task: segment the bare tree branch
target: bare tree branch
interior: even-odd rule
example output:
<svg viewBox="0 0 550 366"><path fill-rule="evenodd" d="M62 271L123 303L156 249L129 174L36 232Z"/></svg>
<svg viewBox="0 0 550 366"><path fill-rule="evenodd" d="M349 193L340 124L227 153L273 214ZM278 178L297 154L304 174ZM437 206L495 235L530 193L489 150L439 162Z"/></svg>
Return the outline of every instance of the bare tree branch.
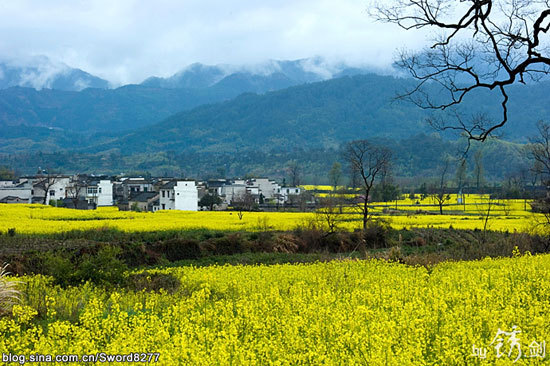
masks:
<svg viewBox="0 0 550 366"><path fill-rule="evenodd" d="M417 86L399 96L425 109L444 111L463 102L466 96L478 90L488 90L501 96L501 116L489 123L479 124L474 120L466 122L462 120L448 121L441 127L462 131L471 140L483 141L508 122L508 98L507 87L518 82L526 84L527 77L535 81L550 73L550 56L548 34L550 27L550 1L544 0L394 0L375 5L371 14L380 21L396 24L406 30L428 28L435 29L441 33L428 48L419 53L401 52L397 65L405 70L418 81Z"/></svg>

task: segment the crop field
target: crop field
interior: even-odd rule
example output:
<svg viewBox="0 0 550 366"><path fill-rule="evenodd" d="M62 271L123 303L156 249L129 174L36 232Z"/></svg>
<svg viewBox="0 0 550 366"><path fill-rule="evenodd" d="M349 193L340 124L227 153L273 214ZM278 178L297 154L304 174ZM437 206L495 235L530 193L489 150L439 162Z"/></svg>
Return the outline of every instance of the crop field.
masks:
<svg viewBox="0 0 550 366"><path fill-rule="evenodd" d="M10 228L15 228L17 233L36 234L44 234L100 228L113 228L129 232L192 229L203 229L230 231L264 231L268 230L285 231L317 223L322 225L322 219L313 213L283 212L244 212L242 218L235 212L220 211L216 212L201 211L197 212L163 211L152 213L121 211L114 207L100 208L96 210L75 210L39 205L0 204L0 232L4 232ZM542 220L542 216L531 212L529 202L522 200L488 200L486 196L472 195L466 197L466 204L458 204L455 195L444 208L444 214L439 216L439 208L432 199L417 200L403 199L396 201L370 204L372 213L396 228L427 227L465 229L483 229L486 224L487 230L529 232L537 229L536 224ZM361 226L361 217L353 207L343 207L344 214L338 216L338 227L344 230L353 230ZM485 224L487 213L489 218Z"/></svg>
<svg viewBox="0 0 550 366"><path fill-rule="evenodd" d="M441 365L502 364L537 365L543 360L542 350L533 346L550 340L550 328L547 311L550 305L550 255L516 254L513 258L439 264L428 270L424 267L413 267L377 260L347 260L303 265L186 267L152 270L148 272L172 275L182 283L174 292L150 292L125 289L110 291L88 284L64 289L51 284L51 279L42 276L22 277L23 301L12 309L14 317L0 317L0 349L13 355L46 354L128 354L134 352L159 352L158 365L280 364L381 365ZM514 346L498 330L509 332L515 329L521 331ZM476 349L486 349L486 359L480 359Z"/></svg>

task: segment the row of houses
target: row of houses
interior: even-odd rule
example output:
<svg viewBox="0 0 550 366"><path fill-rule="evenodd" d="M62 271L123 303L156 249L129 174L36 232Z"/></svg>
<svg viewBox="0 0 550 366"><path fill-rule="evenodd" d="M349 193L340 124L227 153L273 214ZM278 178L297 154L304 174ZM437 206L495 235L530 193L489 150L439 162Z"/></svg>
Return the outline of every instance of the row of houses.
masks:
<svg viewBox="0 0 550 366"><path fill-rule="evenodd" d="M13 181L0 181L0 203L35 203L59 205L70 208L93 209L103 206L117 206L122 210L156 211L161 210L184 210L195 211L200 208L199 203L204 196L209 195L217 198L212 208L220 210L244 202L255 204L270 204L283 205L290 202L303 191L298 187L284 187L272 180L265 178L228 180L223 178L205 181L186 180L170 178L157 178L131 177L117 178L105 176L83 175L54 175L40 174L35 176L26 176Z"/></svg>

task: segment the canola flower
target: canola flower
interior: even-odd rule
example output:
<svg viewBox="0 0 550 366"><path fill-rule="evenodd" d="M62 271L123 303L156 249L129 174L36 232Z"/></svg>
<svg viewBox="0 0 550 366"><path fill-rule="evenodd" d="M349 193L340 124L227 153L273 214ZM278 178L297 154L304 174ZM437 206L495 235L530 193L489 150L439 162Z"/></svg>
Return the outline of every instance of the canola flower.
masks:
<svg viewBox="0 0 550 366"><path fill-rule="evenodd" d="M0 204L0 233L14 227L18 233L35 234L48 234L78 230L112 228L128 232L201 229L228 231L287 231L320 220L314 213L290 212L245 212L240 219L236 212L218 211L211 212L172 211L144 212L120 211L115 207L100 208L96 210L75 210L41 205L9 204ZM387 221L395 228L427 227L465 229L481 229L485 226L484 217L489 206L487 198L477 195L472 195L467 198L467 205L457 205L445 206L444 215L435 214L440 210L426 198L420 206L408 198L397 201L397 212L394 203L385 202L371 203L371 211L377 217ZM544 220L542 215L531 213L528 202L521 200L490 201L490 218L487 223L487 229L495 231L515 231L528 232L536 229L535 224ZM338 216L338 227L343 230L353 230L361 227L361 219L354 207L344 207L342 215Z"/></svg>
<svg viewBox="0 0 550 366"><path fill-rule="evenodd" d="M13 316L0 318L0 349L5 353L20 355L39 353L52 354L127 354L133 352L160 352L158 365L473 365L477 364L516 365L537 365L547 363L549 358L520 358L515 364L507 355L497 358L493 342L498 329L509 330L515 325L521 329L519 341L525 355L529 355L528 344L550 340L550 327L547 310L550 305L550 255L535 256L525 255L512 258L440 264L430 269L375 260L361 261L337 261L304 265L184 267L156 270L177 277L182 284L175 294L130 291L125 289L109 291L88 284L64 289L51 285L51 279L43 276L23 277L24 303L13 307ZM472 354L473 346L486 347L488 351L485 361ZM508 352L507 343L502 350Z"/></svg>

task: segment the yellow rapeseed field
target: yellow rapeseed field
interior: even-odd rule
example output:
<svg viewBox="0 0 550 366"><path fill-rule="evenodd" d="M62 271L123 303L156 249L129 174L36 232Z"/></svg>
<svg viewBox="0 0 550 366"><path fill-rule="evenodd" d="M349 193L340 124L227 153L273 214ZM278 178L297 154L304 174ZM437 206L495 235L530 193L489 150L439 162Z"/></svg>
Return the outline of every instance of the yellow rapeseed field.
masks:
<svg viewBox="0 0 550 366"><path fill-rule="evenodd" d="M175 275L182 283L175 294L124 290L108 291L88 284L64 289L51 285L51 279L42 276L22 277L20 288L26 292L21 304L14 306L11 317L0 318L0 349L4 354L29 360L30 354L60 355L130 355L139 359L158 351L158 365L507 365L544 365L550 356L546 354L546 344L550 339L549 309L550 305L550 255L532 256L528 255L505 259L487 259L476 262L443 263L431 268L413 267L376 260L362 261L337 261L304 265L186 267L156 270L161 273Z"/></svg>
<svg viewBox="0 0 550 366"><path fill-rule="evenodd" d="M128 232L194 229L203 229L235 231L292 230L299 226L306 226L321 219L313 213L283 212L245 212L240 220L236 212L219 211L215 212L202 211L196 212L172 211L159 211L155 213L120 211L115 207L101 208L97 210L75 210L39 205L9 204L0 204L0 233L14 227L18 233L43 234L101 228L113 228ZM395 202L371 203L371 210L377 217L386 220L395 228L428 227L464 229L483 229L485 222L484 218L488 210L489 204L487 197L476 195L466 196L467 205L457 204L456 195L449 200L450 205L444 206L444 215L439 215L439 208L429 197L421 201L404 198ZM536 229L536 223L542 221L542 216L531 212L529 203L523 200L490 201L491 206L487 229L498 231L530 231ZM352 207L343 207L344 214L338 217L338 226L344 230L353 230L361 227L360 214Z"/></svg>

